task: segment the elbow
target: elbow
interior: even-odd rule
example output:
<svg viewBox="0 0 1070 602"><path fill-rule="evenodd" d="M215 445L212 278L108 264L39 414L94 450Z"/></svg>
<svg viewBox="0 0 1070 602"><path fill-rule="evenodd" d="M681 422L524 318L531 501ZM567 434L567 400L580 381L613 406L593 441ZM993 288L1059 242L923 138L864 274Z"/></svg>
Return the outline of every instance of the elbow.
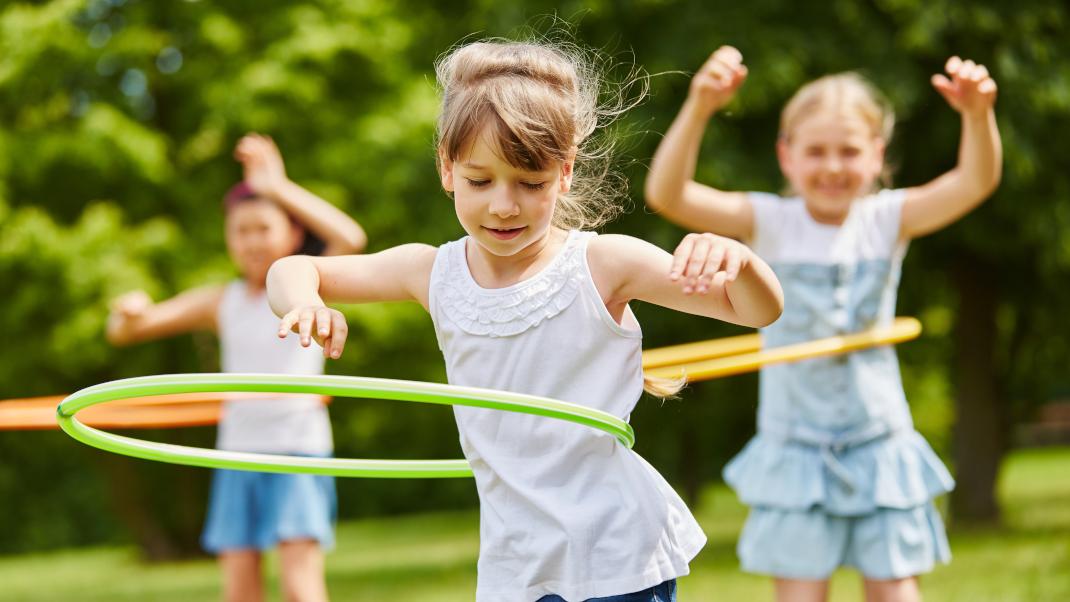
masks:
<svg viewBox="0 0 1070 602"><path fill-rule="evenodd" d="M782 315L784 307L784 301L783 292L779 282L775 282L773 287L768 292L768 298L762 303L755 304L755 310L745 326L756 328L762 328L770 325L777 321Z"/></svg>
<svg viewBox="0 0 1070 602"><path fill-rule="evenodd" d="M749 326L755 328L763 328L772 324L778 320L782 314L783 310L783 300L782 296L778 296L770 306L766 308L761 312Z"/></svg>
<svg viewBox="0 0 1070 602"><path fill-rule="evenodd" d="M653 178L648 178L644 187L644 197L647 207L656 212L663 210L668 204L666 196L660 187L655 184Z"/></svg>
<svg viewBox="0 0 1070 602"><path fill-rule="evenodd" d="M358 225L354 223L352 228L341 233L328 247L323 255L338 255L359 254L364 252L367 246L367 236L364 230Z"/></svg>
<svg viewBox="0 0 1070 602"><path fill-rule="evenodd" d="M368 240L365 231L359 226L354 223L354 227L345 235L343 242L344 254L356 254L363 253L366 249Z"/></svg>

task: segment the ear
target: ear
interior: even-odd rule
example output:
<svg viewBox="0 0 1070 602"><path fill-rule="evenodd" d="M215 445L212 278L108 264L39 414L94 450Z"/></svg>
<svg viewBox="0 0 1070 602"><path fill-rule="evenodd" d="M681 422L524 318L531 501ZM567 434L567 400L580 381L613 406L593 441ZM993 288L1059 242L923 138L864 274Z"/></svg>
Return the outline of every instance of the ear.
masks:
<svg viewBox="0 0 1070 602"><path fill-rule="evenodd" d="M874 159L873 170L875 175L879 177L884 168L884 164L886 147L886 141L881 137L876 137L874 140Z"/></svg>
<svg viewBox="0 0 1070 602"><path fill-rule="evenodd" d="M783 135L777 138L776 147L776 154L781 172L786 176L790 173L792 166L790 155L790 146L788 140Z"/></svg>
<svg viewBox="0 0 1070 602"><path fill-rule="evenodd" d="M577 152L577 147L573 146L569 150L567 157L562 163L561 170L559 190L561 194L568 193L571 188L574 170L574 165Z"/></svg>
<svg viewBox="0 0 1070 602"><path fill-rule="evenodd" d="M454 175L453 171L454 163L452 160L446 157L444 153L440 151L438 157L438 165L441 185L447 192L454 193Z"/></svg>
<svg viewBox="0 0 1070 602"><path fill-rule="evenodd" d="M294 254L298 253L303 245L305 240L306 233L305 229L291 222L290 225L290 247Z"/></svg>

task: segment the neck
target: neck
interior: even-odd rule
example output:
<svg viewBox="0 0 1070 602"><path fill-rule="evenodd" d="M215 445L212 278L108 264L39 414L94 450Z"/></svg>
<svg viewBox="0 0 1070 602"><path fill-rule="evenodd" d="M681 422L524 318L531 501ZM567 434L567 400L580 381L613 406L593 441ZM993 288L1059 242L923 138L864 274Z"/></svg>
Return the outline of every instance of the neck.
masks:
<svg viewBox="0 0 1070 602"><path fill-rule="evenodd" d="M825 225L839 226L843 224L850 210L850 206L843 210L822 210L814 207L809 203L805 203L805 207L811 218L816 222Z"/></svg>
<svg viewBox="0 0 1070 602"><path fill-rule="evenodd" d="M525 247L515 254L507 256L501 256L491 253L477 243L467 244L466 255L471 272L481 286L492 288L499 288L512 285L532 275L547 264L556 254L557 250L567 238L568 233L561 229L553 227L547 229L545 235Z"/></svg>

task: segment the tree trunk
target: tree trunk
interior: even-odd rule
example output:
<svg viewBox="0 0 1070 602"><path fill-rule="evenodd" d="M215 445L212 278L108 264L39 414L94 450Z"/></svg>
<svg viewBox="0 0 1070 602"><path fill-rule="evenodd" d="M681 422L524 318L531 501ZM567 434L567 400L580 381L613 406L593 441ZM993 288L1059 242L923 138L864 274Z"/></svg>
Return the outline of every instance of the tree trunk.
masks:
<svg viewBox="0 0 1070 602"><path fill-rule="evenodd" d="M965 256L957 261L953 269L954 284L958 294L958 313L954 333L955 422L952 451L957 484L951 496L951 512L955 520L971 523L989 523L1000 521L1000 508L996 493L996 483L1002 458L1006 450L1005 412L1001 405L996 362L998 335L996 321L997 300L992 282L996 269L977 257Z"/></svg>

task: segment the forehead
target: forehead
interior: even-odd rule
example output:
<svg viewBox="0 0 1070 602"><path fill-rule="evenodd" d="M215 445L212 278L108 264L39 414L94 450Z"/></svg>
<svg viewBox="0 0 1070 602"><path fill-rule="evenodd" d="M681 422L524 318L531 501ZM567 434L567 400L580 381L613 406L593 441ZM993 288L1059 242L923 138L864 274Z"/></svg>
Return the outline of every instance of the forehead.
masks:
<svg viewBox="0 0 1070 602"><path fill-rule="evenodd" d="M861 117L848 111L834 111L828 110L818 112L799 121L791 133L790 137L792 142L802 145L819 144L834 144L841 143L862 144L875 140L871 129Z"/></svg>
<svg viewBox="0 0 1070 602"><path fill-rule="evenodd" d="M226 224L231 225L237 225L257 223L266 223L271 224L290 221L287 213L275 203L265 199L255 198L240 202L231 207L226 215Z"/></svg>
<svg viewBox="0 0 1070 602"><path fill-rule="evenodd" d="M532 170L512 165L505 157L505 152L502 146L508 142L500 138L499 129L488 124L481 127L462 147L456 160L462 167L478 168L502 172L529 173L540 173L550 171L556 168L556 164L550 165L543 169Z"/></svg>

